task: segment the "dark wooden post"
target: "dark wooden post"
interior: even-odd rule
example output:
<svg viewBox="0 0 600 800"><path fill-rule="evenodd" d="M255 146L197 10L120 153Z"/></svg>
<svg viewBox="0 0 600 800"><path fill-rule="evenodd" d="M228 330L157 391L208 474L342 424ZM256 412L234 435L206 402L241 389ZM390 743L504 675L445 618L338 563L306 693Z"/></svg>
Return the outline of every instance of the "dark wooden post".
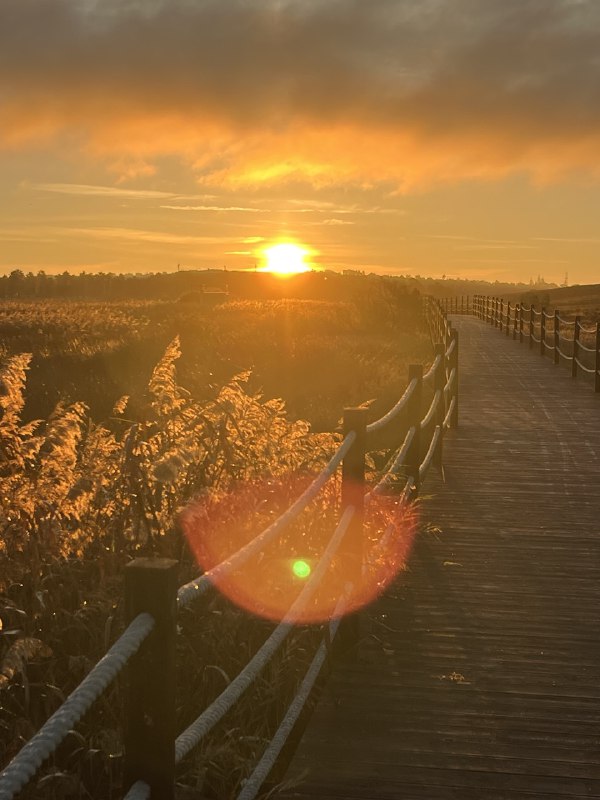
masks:
<svg viewBox="0 0 600 800"><path fill-rule="evenodd" d="M149 785L152 798L173 800L175 783L175 702L175 657L178 562L170 559L138 558L125 567L125 608L127 621L131 621L145 611L155 618L155 627L138 652L130 661L127 670L126 716L124 730L124 784L126 792L138 779Z"/></svg>
<svg viewBox="0 0 600 800"><path fill-rule="evenodd" d="M595 349L595 376L594 385L596 393L600 392L600 323L596 322L596 326Z"/></svg>
<svg viewBox="0 0 600 800"><path fill-rule="evenodd" d="M423 369L422 365L410 365L408 377L409 383L416 378L417 382L415 390L411 396L408 408L408 424L409 428L414 426L415 432L406 457L406 469L407 477L412 475L416 494L418 494L420 487L419 471L420 461L420 426L422 410L422 399Z"/></svg>
<svg viewBox="0 0 600 800"><path fill-rule="evenodd" d="M516 340L517 335L518 323L518 317L520 313L520 302L515 305L514 315L513 336L513 341Z"/></svg>
<svg viewBox="0 0 600 800"><path fill-rule="evenodd" d="M540 355L544 358L546 349L545 347L546 325L546 314L545 309L542 305L540 317Z"/></svg>
<svg viewBox="0 0 600 800"><path fill-rule="evenodd" d="M499 320L499 329L501 333L503 329L504 302L503 299L500 299Z"/></svg>
<svg viewBox="0 0 600 800"><path fill-rule="evenodd" d="M453 351L450 357L450 361L449 365L450 371L454 368L455 370L454 389L453 393L456 399L453 413L450 420L451 427L458 427L459 386L459 346L458 331L452 329L452 339L455 343Z"/></svg>
<svg viewBox="0 0 600 800"><path fill-rule="evenodd" d="M343 433L344 439L350 432L355 431L356 437L342 463L342 482L341 505L342 514L349 506L354 506L355 512L342 546L348 564L347 577L354 585L356 592L360 594L360 585L362 581L362 568L364 552L363 530L364 510L366 433L368 408L345 408L343 420ZM360 613L353 613L345 618L340 629L339 646L341 652L356 656L356 646L360 639Z"/></svg>
<svg viewBox="0 0 600 800"><path fill-rule="evenodd" d="M510 324L511 304L509 300L507 303L507 308L506 329L506 336L508 337L510 333Z"/></svg>
<svg viewBox="0 0 600 800"><path fill-rule="evenodd" d="M434 392L440 390L440 399L435 417L435 423L440 429L440 436L434 459L437 467L441 470L443 466L443 456L444 422L446 411L444 389L446 381L445 358L445 349L443 345L436 345L435 350L435 356L440 356L440 361L434 374L433 385Z"/></svg>
<svg viewBox="0 0 600 800"><path fill-rule="evenodd" d="M344 408L343 437L354 430L356 437L343 461L342 470L342 512L349 506L355 507L355 513L349 532L346 537L346 542L351 543L351 548L357 563L357 573L360 577L362 566L363 542L363 533L362 529L364 512L365 472L366 432L368 408Z"/></svg>
<svg viewBox="0 0 600 800"><path fill-rule="evenodd" d="M469 307L470 297L471 296L467 295L466 304L466 313L469 314Z"/></svg>
<svg viewBox="0 0 600 800"><path fill-rule="evenodd" d="M572 377L575 378L577 377L577 362L578 346L580 335L580 316L576 316L575 320L574 331L573 349L572 372Z"/></svg>
<svg viewBox="0 0 600 800"><path fill-rule="evenodd" d="M559 364L560 334L560 326L559 313L558 309L555 309L554 316L554 329L553 333L554 345L554 364Z"/></svg>
<svg viewBox="0 0 600 800"><path fill-rule="evenodd" d="M534 327L533 329L534 321L534 308L533 303L530 307L530 311L529 334L529 348L531 349L533 346L533 333Z"/></svg>
<svg viewBox="0 0 600 800"><path fill-rule="evenodd" d="M523 311L522 304L519 304L519 339L520 343L523 343L523 323L524 325L523 316Z"/></svg>

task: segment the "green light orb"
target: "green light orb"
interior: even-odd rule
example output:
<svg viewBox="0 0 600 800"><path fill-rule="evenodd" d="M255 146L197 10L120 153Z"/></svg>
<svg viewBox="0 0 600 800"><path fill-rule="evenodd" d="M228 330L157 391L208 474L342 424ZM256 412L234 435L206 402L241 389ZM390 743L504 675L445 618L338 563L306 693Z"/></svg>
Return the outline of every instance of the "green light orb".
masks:
<svg viewBox="0 0 600 800"><path fill-rule="evenodd" d="M293 572L296 577L302 579L306 579L310 575L311 571L311 567L306 561L302 560L297 560L293 562L292 569Z"/></svg>

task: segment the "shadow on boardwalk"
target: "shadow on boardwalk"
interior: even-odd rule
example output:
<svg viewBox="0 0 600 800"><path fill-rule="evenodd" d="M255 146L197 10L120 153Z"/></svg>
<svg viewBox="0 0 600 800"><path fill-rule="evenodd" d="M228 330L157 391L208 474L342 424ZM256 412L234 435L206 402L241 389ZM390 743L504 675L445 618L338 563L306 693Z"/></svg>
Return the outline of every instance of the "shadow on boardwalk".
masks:
<svg viewBox="0 0 600 800"><path fill-rule="evenodd" d="M338 668L326 690L287 776L298 784L278 798L328 798L498 800L600 798L600 397L570 375L474 318L456 318L461 344L461 393L460 430L449 433L446 448L446 485L433 475L425 487L424 515L441 532L421 534L412 556L410 569L389 593L365 614L365 639L358 662Z"/></svg>

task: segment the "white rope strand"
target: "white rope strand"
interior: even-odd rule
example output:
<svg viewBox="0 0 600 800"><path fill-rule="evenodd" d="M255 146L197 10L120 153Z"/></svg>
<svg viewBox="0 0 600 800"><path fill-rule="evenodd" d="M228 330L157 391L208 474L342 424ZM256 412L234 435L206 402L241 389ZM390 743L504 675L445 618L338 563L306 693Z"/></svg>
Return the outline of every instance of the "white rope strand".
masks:
<svg viewBox="0 0 600 800"><path fill-rule="evenodd" d="M432 437L428 451L422 463L419 468L419 479L423 480L426 475L429 468L440 438L442 430L440 426L436 426L435 431Z"/></svg>
<svg viewBox="0 0 600 800"><path fill-rule="evenodd" d="M149 785L142 781L138 781L133 784L124 798L124 800L148 800L151 796L151 789Z"/></svg>
<svg viewBox="0 0 600 800"><path fill-rule="evenodd" d="M351 590L351 584L338 603L334 612L334 617L329 624L329 642L322 640L293 700L287 710L285 716L250 777L246 781L242 790L236 800L254 800L266 778L272 769L303 709L310 693L320 673L329 651L330 645L336 636L347 601L347 596Z"/></svg>
<svg viewBox="0 0 600 800"><path fill-rule="evenodd" d="M414 438L417 429L413 426L407 432L406 436L402 445L382 477L369 493L365 497L365 502L369 502L373 495L378 495L383 494L386 488L393 484L393 479L398 473L404 464L408 452Z"/></svg>
<svg viewBox="0 0 600 800"><path fill-rule="evenodd" d="M69 732L116 677L153 629L155 624L154 618L147 612L138 615L100 661L93 668L61 706L19 752L0 775L0 800L10 800L29 782L41 765L58 747Z"/></svg>
<svg viewBox="0 0 600 800"><path fill-rule="evenodd" d="M403 394L396 404L382 417L366 426L367 434L370 434L383 428L397 416L407 405L416 387L417 379L413 378L408 385Z"/></svg>
<svg viewBox="0 0 600 800"><path fill-rule="evenodd" d="M180 734L176 741L176 763L180 762L222 718L249 687L277 650L294 626L307 602L311 599L347 531L355 512L354 506L349 506L343 514L332 537L311 577L282 621L242 671L198 718Z"/></svg>

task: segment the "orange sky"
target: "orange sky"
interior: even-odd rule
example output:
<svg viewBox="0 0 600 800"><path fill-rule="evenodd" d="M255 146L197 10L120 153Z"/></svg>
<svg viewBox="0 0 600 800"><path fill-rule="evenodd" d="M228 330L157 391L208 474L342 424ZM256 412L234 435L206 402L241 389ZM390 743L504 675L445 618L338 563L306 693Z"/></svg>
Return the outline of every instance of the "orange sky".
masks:
<svg viewBox="0 0 600 800"><path fill-rule="evenodd" d="M600 189L600 4L591 0L302 0L1 0L0 13L0 269L159 271L227 265L230 269L260 266L262 248L285 238L312 248L316 266L417 274L526 280L541 273L547 280L581 282L600 281L600 234L597 229Z"/></svg>

